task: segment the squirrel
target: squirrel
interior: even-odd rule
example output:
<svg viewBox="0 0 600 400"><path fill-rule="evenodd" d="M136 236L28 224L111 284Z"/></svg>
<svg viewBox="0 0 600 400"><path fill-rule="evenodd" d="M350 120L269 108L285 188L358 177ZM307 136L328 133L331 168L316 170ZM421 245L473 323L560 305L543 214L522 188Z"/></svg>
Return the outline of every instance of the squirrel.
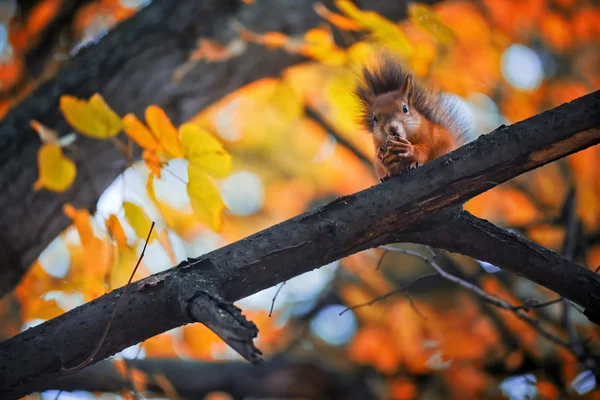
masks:
<svg viewBox="0 0 600 400"><path fill-rule="evenodd" d="M364 66L354 93L358 98L361 108L360 116L362 125L371 133L377 154L373 162L375 173L381 182L394 176L423 165L473 140L470 130L468 116L455 99L450 96L437 93L421 86L414 81L413 74L405 71L398 60L387 54L383 54L371 69Z"/></svg>

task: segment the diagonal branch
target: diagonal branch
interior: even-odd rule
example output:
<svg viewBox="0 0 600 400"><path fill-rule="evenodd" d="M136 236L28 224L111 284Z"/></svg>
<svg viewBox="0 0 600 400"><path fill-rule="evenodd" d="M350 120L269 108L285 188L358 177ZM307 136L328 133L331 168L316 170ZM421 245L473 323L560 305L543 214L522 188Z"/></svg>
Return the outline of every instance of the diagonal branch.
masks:
<svg viewBox="0 0 600 400"><path fill-rule="evenodd" d="M465 255L488 262L526 278L546 287L584 307L584 314L595 323L600 324L600 314L598 289L600 284L600 275L570 260L523 237L496 226L465 211L461 211L452 218L430 230L414 234L410 238L410 242L429 245Z"/></svg>
<svg viewBox="0 0 600 400"><path fill-rule="evenodd" d="M427 239L432 246L452 251L467 250L475 256L542 284L583 307L590 318L597 322L600 313L600 277L589 270L539 246L528 243L488 223L456 210L463 202L513 177L600 142L600 90L509 127L502 127L478 140L417 169L352 195L339 198L331 203L310 211L195 259L189 259L172 269L131 284L126 306L122 307L103 345L98 352L98 358L106 357L157 334L201 318L201 314L190 316L188 310L198 292L211 293L220 305L235 301L348 255L398 240L417 242ZM13 398L46 388L60 377L61 366L79 363L89 355L108 320L114 303L124 290L120 288L58 317L27 330L0 344L0 398ZM492 250L483 245L495 245L499 238L513 245L511 254ZM457 227L465 230L451 236ZM466 238L474 239L472 250ZM448 224L439 223L443 218L449 218ZM476 236L485 233L483 241ZM252 349L248 342L243 349ZM247 332L243 337L253 336Z"/></svg>

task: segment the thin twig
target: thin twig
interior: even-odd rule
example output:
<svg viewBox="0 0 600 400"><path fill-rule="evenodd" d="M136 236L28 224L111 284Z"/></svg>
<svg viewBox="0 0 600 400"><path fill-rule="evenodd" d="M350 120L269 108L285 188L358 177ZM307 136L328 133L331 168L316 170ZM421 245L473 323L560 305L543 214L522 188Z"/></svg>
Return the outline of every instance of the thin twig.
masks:
<svg viewBox="0 0 600 400"><path fill-rule="evenodd" d="M381 266L385 256L387 254L388 250L384 249L384 250L376 266L375 270L379 270Z"/></svg>
<svg viewBox="0 0 600 400"><path fill-rule="evenodd" d="M516 306L512 306L511 311L516 311L523 310L527 312L528 311L532 309L537 309L549 306L555 304L564 300L563 296L559 298L540 303L535 300L531 300L525 301L522 305Z"/></svg>
<svg viewBox="0 0 600 400"><path fill-rule="evenodd" d="M272 302L269 313L269 318L270 316L271 318L274 307L274 304L278 295L279 295L280 291L287 281L283 281L277 290L272 300Z"/></svg>
<svg viewBox="0 0 600 400"><path fill-rule="evenodd" d="M98 344L90 356L80 364L70 368L61 367L61 374L68 374L76 372L84 368L88 365L93 362L95 356L102 345L108 333L121 301L126 295L132 280L144 256L146 248L155 224L153 220L143 248L143 249L126 286L125 287L117 302L103 334Z"/></svg>
<svg viewBox="0 0 600 400"><path fill-rule="evenodd" d="M434 277L438 276L437 272L436 274L432 274L424 275L418 278L399 289L390 292L381 296L375 298L368 302L349 307L342 311L339 315L341 315L350 310L354 310L368 306L369 306L379 301L381 301L396 294L403 292L417 313L425 319L427 319L424 315L417 310L416 309L412 300L408 294L408 289L413 285L423 280Z"/></svg>
<svg viewBox="0 0 600 400"><path fill-rule="evenodd" d="M474 293L487 302L500 308L513 312L519 318L534 328L538 333L557 345L562 346L572 351L569 343L553 334L542 327L538 320L532 318L520 309L514 310L514 306L507 302L490 295L480 288L473 284L447 272L439 266L435 260L439 256L430 246L425 246L433 256L431 259L417 252L410 250L393 248L388 246L387 250L399 253L411 255L421 259L433 267L440 276Z"/></svg>

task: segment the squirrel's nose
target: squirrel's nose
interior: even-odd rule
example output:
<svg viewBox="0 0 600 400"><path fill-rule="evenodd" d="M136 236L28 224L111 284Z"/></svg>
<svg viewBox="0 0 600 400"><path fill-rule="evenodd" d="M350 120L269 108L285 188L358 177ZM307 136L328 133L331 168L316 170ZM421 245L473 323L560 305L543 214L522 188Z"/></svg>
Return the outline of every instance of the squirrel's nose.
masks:
<svg viewBox="0 0 600 400"><path fill-rule="evenodd" d="M399 134L399 130L397 125L395 124L389 124L388 127L387 131L388 135L397 135Z"/></svg>

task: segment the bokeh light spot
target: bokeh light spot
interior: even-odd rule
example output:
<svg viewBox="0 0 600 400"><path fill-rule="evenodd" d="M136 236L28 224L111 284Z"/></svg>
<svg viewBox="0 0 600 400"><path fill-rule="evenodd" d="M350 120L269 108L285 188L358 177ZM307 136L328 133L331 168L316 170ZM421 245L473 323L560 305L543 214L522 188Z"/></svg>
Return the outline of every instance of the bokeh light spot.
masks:
<svg viewBox="0 0 600 400"><path fill-rule="evenodd" d="M324 341L332 345L343 345L353 338L357 330L357 321L354 313L350 310L345 312L341 315L338 315L347 308L342 305L337 304L325 306L311 321L311 329L313 333Z"/></svg>
<svg viewBox="0 0 600 400"><path fill-rule="evenodd" d="M221 193L224 201L229 211L234 214L242 216L246 216L254 214L262 208L264 201L264 187L260 178L254 173L247 171L241 171L232 174L221 183Z"/></svg>
<svg viewBox="0 0 600 400"><path fill-rule="evenodd" d="M514 44L505 51L502 57L502 73L505 78L510 84L519 89L528 90L536 89L540 84L544 77L542 62L540 58L535 51L525 46L518 44Z"/></svg>

